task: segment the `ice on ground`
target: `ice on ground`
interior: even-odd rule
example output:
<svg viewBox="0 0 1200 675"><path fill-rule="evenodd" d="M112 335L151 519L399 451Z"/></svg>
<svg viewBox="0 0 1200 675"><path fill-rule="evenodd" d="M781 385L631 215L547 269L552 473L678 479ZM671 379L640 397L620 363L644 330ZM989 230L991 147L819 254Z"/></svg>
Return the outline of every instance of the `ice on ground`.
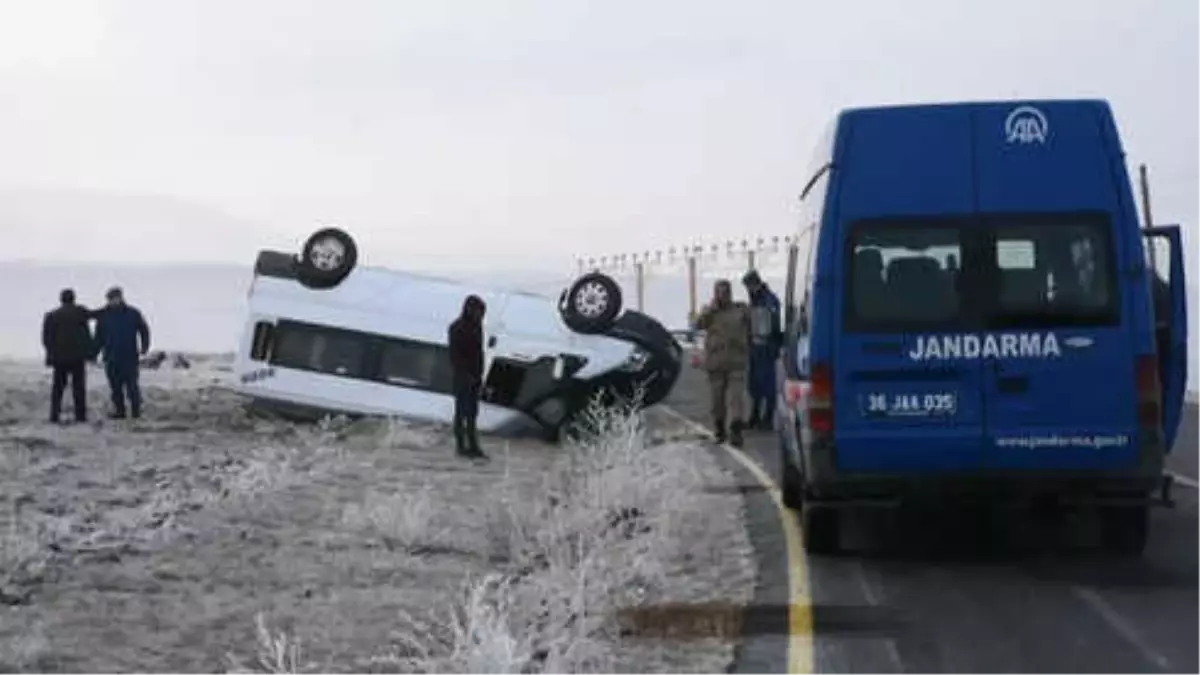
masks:
<svg viewBox="0 0 1200 675"><path fill-rule="evenodd" d="M443 429L383 419L304 426L247 416L238 397L222 388L230 374L227 357L193 357L191 369L143 371L146 417L136 421L101 421L106 398L102 372L89 371L90 424L48 425L48 370L31 361L0 361L0 670L209 672L232 668L355 671L387 669L409 626L401 619L459 603L465 583L490 573L512 573L512 561L497 555L494 527L497 504L514 490L537 500L567 448L485 438L494 461L483 466L454 458ZM663 535L676 538L653 598L661 603L749 603L756 573L742 515L742 503L735 491L713 490L677 503L688 508ZM615 645L620 662L638 671L718 672L730 665L735 635L697 640L630 639ZM690 452L701 480L714 484L733 484L703 449L675 444L670 452ZM65 396L64 418L70 418L70 395ZM282 651L263 654L264 643Z"/></svg>

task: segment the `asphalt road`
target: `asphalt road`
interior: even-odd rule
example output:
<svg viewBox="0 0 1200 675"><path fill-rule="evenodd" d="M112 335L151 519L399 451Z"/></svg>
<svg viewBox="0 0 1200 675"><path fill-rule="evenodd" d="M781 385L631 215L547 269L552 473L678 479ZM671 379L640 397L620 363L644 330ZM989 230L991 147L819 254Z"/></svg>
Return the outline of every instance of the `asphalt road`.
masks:
<svg viewBox="0 0 1200 675"><path fill-rule="evenodd" d="M1094 523L1085 518L1056 524L996 515L950 513L936 520L902 523L867 517L848 523L844 536L849 552L832 557L807 556L790 567L807 572L813 627L813 667L822 672L1197 672L1200 668L1198 653L1198 541L1197 490L1177 485L1175 509L1155 509L1148 548L1141 559L1123 560L1097 550ZM754 605L747 610L736 670L743 672L785 672L787 667L788 561L780 513L766 491L724 451L713 448L742 478L750 532L761 569ZM708 396L701 372L687 368L666 405L700 424L707 422ZM1195 482L1198 459L1197 410L1192 403L1171 460L1171 470ZM779 445L771 433L751 435L744 450L779 482Z"/></svg>

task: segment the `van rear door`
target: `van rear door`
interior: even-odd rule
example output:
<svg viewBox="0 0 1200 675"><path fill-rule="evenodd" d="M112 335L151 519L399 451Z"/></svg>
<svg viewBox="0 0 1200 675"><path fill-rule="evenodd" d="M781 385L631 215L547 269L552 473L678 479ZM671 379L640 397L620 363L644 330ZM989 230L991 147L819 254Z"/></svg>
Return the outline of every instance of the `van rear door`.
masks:
<svg viewBox="0 0 1200 675"><path fill-rule="evenodd" d="M1111 137L1111 113L1102 102L1059 102L983 105L973 115L977 208L989 250L982 266L992 278L986 301L992 304L984 332L999 339L997 349L984 355L987 437L983 459L985 468L1022 470L1109 469L1131 466L1137 459L1137 353L1133 318L1138 285L1126 283L1123 271L1141 263L1134 255L1128 182L1121 170L1120 149Z"/></svg>
<svg viewBox="0 0 1200 675"><path fill-rule="evenodd" d="M1156 286L1152 295L1154 302L1155 327L1162 393L1162 411L1166 448L1169 452L1174 444L1181 420L1186 394L1188 366L1188 320L1186 302L1186 283L1181 232L1178 224L1144 229L1147 251L1152 251L1149 262L1158 279L1150 279Z"/></svg>
<svg viewBox="0 0 1200 675"><path fill-rule="evenodd" d="M989 312L983 350L987 435L983 459L984 469L1013 470L1110 469L1126 467L1137 462L1137 361L1131 328L1122 321L1122 294L1132 292L1134 287L1120 285L1116 262L1114 228L1109 216L1099 212L1042 216L998 217L984 221L992 255Z"/></svg>
<svg viewBox="0 0 1200 675"><path fill-rule="evenodd" d="M892 472L969 471L979 468L983 429L980 360L946 357L946 348L959 343L964 329L972 323L973 308L960 276L964 259L966 226L964 219L890 218L853 223L846 241L848 262L843 277L845 291L841 334L835 345L834 387L835 405L835 438L838 468L844 471L881 473Z"/></svg>

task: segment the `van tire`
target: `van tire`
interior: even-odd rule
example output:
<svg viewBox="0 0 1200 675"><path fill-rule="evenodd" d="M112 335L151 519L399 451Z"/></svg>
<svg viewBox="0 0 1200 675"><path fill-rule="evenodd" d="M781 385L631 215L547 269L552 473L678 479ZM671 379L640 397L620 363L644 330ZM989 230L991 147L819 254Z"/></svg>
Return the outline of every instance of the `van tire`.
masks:
<svg viewBox="0 0 1200 675"><path fill-rule="evenodd" d="M314 233L306 240L298 260L298 280L307 287L317 289L327 289L335 287L347 277L357 264L357 247L352 237L346 232L337 228L324 228ZM331 255L329 251L319 248L331 244L341 248L341 255Z"/></svg>
<svg viewBox="0 0 1200 675"><path fill-rule="evenodd" d="M601 333L611 328L622 308L622 295L620 286L611 277L599 272L591 272L577 279L560 298L560 313L566 325L575 332L585 334L594 334Z"/></svg>
<svg viewBox="0 0 1200 675"><path fill-rule="evenodd" d="M783 506L793 510L801 510L803 506L803 477L798 468L791 464L785 457L782 463L782 483L781 487Z"/></svg>
<svg viewBox="0 0 1200 675"><path fill-rule="evenodd" d="M1143 553L1148 539L1149 521L1149 507L1145 505L1131 506L1104 507L1100 511L1102 533L1105 549L1118 555L1138 557Z"/></svg>
<svg viewBox="0 0 1200 675"><path fill-rule="evenodd" d="M802 513L802 539L805 550L810 553L821 555L830 555L838 552L840 545L840 513L834 508L815 506L810 503L803 506Z"/></svg>

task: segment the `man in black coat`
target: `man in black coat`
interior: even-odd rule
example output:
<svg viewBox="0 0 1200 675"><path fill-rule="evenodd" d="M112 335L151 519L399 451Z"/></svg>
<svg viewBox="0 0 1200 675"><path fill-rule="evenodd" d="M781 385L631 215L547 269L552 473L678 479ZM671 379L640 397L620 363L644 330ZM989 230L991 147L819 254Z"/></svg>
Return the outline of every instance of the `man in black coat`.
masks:
<svg viewBox="0 0 1200 675"><path fill-rule="evenodd" d="M462 457L488 459L479 446L476 427L482 384L484 360L482 323L487 307L479 296L471 295L465 299L460 317L450 324L448 331L448 342L453 375L453 389L455 401L454 428L457 454Z"/></svg>
<svg viewBox="0 0 1200 675"><path fill-rule="evenodd" d="M75 419L79 422L86 422L86 362L95 358L95 346L89 324L89 311L76 303L74 290L65 288L60 294L60 307L45 314L42 332L42 340L46 355L46 365L53 369L50 417L51 423L57 424L60 417L62 400L68 377L71 382Z"/></svg>

